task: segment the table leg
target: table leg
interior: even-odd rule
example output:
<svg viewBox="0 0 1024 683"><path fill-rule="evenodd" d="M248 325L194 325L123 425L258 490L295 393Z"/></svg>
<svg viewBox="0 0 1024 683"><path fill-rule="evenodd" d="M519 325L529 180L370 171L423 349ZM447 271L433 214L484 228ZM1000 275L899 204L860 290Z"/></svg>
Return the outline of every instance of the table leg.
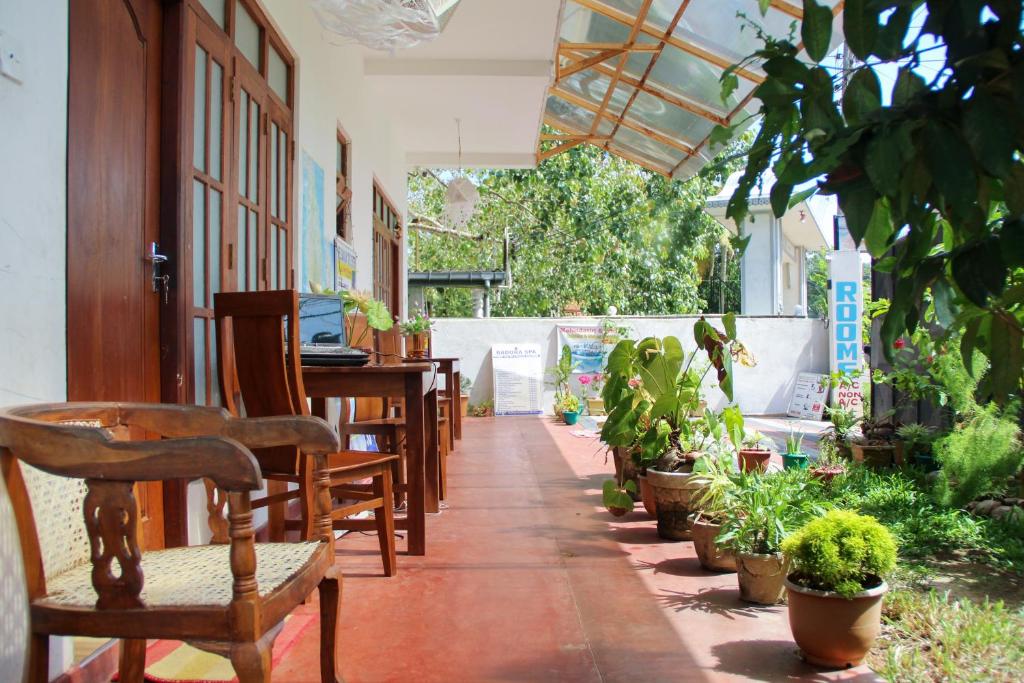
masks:
<svg viewBox="0 0 1024 683"><path fill-rule="evenodd" d="M425 450L425 512L435 513L440 511L440 457L438 423L438 393L436 386L422 399L425 406L426 439Z"/></svg>
<svg viewBox="0 0 1024 683"><path fill-rule="evenodd" d="M406 374L405 387L405 398L407 477L407 516L408 554L413 555L425 555L425 471L424 466L426 425L424 411L423 378L421 373Z"/></svg>
<svg viewBox="0 0 1024 683"><path fill-rule="evenodd" d="M452 383L453 389L453 412L452 421L454 425L454 439L458 440L462 440L461 391L461 371L454 371ZM452 447L454 450L454 442L453 440Z"/></svg>
<svg viewBox="0 0 1024 683"><path fill-rule="evenodd" d="M446 391L449 397L449 411L450 413L448 422L449 438L449 446L451 451L454 451L456 447L456 428L455 428L460 399L459 400L458 375L451 370L451 365L449 364L445 373Z"/></svg>

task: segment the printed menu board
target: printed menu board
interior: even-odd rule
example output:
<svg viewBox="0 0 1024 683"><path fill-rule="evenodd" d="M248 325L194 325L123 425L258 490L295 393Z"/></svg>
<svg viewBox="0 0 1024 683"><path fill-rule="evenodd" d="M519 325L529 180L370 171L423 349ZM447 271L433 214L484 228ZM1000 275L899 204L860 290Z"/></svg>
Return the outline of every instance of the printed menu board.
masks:
<svg viewBox="0 0 1024 683"><path fill-rule="evenodd" d="M826 375L811 373L799 373L787 414L792 417L821 421L827 398L828 390L828 384Z"/></svg>
<svg viewBox="0 0 1024 683"><path fill-rule="evenodd" d="M494 388L494 412L495 416L508 415L530 415L542 413L543 370L540 345L535 344L494 344L491 348Z"/></svg>

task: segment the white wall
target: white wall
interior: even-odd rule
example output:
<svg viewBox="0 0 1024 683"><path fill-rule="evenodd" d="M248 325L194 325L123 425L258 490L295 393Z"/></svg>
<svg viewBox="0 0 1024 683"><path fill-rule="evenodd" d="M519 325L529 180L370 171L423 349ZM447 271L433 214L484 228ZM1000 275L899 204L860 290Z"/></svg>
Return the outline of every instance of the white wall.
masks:
<svg viewBox="0 0 1024 683"><path fill-rule="evenodd" d="M737 335L759 362L752 368L736 367L734 382L734 397L744 412L750 414L781 414L786 412L797 372L828 372L828 342L824 324L822 320L784 317L739 317L737 321ZM474 383L471 395L471 403L493 399L492 367L490 357L490 345L494 343L535 343L541 346L545 367L554 366L559 353L556 326L598 324L598 320L582 318L545 319L541 318L491 318L487 319L436 319L433 337L436 355L440 357L460 357L463 376L469 376ZM678 337L686 350L694 347L692 328L695 317L627 317L619 319L634 331L634 338L674 335ZM709 393L710 403L717 408L727 404L724 395L716 389ZM553 402L553 389L546 386L542 405L549 413ZM709 316L711 323L722 329L717 316Z"/></svg>
<svg viewBox="0 0 1024 683"><path fill-rule="evenodd" d="M752 221L748 218L742 224L743 234L751 238L741 261L741 310L744 315L775 315L779 313L776 300L778 289L776 263L776 244L773 235L778 234L769 211L755 211L751 213Z"/></svg>

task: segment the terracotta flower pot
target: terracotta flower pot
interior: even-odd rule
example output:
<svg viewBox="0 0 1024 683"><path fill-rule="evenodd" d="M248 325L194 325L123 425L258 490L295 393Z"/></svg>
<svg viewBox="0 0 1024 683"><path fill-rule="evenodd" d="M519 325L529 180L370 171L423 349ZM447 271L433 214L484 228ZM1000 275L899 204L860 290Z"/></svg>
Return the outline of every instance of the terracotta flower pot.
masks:
<svg viewBox="0 0 1024 683"><path fill-rule="evenodd" d="M656 518L656 502L653 490L645 474L638 475L640 493L644 509L651 518Z"/></svg>
<svg viewBox="0 0 1024 683"><path fill-rule="evenodd" d="M825 484L829 484L835 477L845 473L845 467L838 465L830 465L826 466L818 466L810 468L810 472L811 476L822 481Z"/></svg>
<svg viewBox="0 0 1024 683"><path fill-rule="evenodd" d="M618 517L624 516L628 511L626 508L611 506L606 506L606 508L613 516Z"/></svg>
<svg viewBox="0 0 1024 683"><path fill-rule="evenodd" d="M416 333L418 334L405 335L406 355L412 358L423 358L427 357L428 351L428 333Z"/></svg>
<svg viewBox="0 0 1024 683"><path fill-rule="evenodd" d="M852 443L850 446L854 462L861 463L873 469L882 469L891 467L894 463L895 459L895 447L891 444L881 444L875 445Z"/></svg>
<svg viewBox="0 0 1024 683"><path fill-rule="evenodd" d="M845 668L860 665L879 634L882 600L889 587L881 580L878 586L861 592L851 599L844 598L833 592L816 590L803 587L793 582L787 577L784 584L787 590L789 619L794 639L809 663L831 668Z"/></svg>
<svg viewBox="0 0 1024 683"><path fill-rule="evenodd" d="M740 552L736 554L737 574L741 600L755 604L774 605L782 602L785 590L786 564L781 554L760 554Z"/></svg>
<svg viewBox="0 0 1024 683"><path fill-rule="evenodd" d="M711 522L696 513L690 516L691 532L695 550L699 561L702 567L710 571L721 572L733 572L737 571L735 554L731 550L719 546L715 540L721 528L721 525Z"/></svg>
<svg viewBox="0 0 1024 683"><path fill-rule="evenodd" d="M742 472L753 472L758 471L762 472L766 470L771 456L771 451L755 449L742 449L739 451L740 465Z"/></svg>
<svg viewBox="0 0 1024 683"><path fill-rule="evenodd" d="M707 478L693 473L679 473L663 472L648 468L646 476L655 498L658 536L670 540L691 540L692 537L688 517L694 510L693 498L708 482Z"/></svg>

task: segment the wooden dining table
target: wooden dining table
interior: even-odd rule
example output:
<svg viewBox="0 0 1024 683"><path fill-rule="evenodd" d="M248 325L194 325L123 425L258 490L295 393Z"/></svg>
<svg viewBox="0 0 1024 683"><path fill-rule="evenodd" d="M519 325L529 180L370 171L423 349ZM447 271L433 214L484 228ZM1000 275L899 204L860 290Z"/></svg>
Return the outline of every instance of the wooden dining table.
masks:
<svg viewBox="0 0 1024 683"><path fill-rule="evenodd" d="M456 441L462 439L462 421L460 400L461 390L461 378L460 359L456 357L428 357L426 358L405 358L404 363L428 362L436 365L439 373L445 377L445 389L452 400L452 414L448 422L449 432L449 443L453 451L456 446Z"/></svg>
<svg viewBox="0 0 1024 683"><path fill-rule="evenodd" d="M326 398L399 398L405 401L407 477L407 514L405 518L395 520L396 528L407 530L407 546L409 555L424 555L426 550L425 531L425 514L439 512L440 471L437 422L437 370L434 364L426 361L385 365L371 365L352 367L302 366L302 377L306 393L312 400L312 414L326 418Z"/></svg>

